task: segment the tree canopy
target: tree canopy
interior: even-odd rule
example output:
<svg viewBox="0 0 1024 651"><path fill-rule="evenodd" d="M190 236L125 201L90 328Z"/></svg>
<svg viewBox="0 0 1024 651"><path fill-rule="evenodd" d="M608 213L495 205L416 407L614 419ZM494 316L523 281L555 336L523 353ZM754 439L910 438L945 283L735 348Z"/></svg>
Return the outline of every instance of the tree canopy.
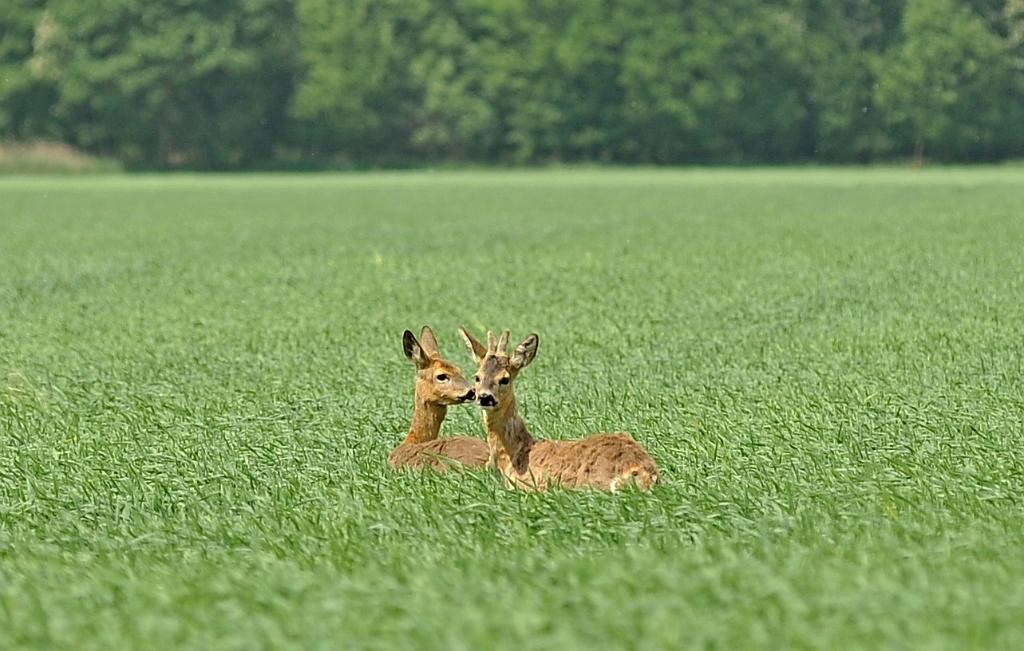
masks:
<svg viewBox="0 0 1024 651"><path fill-rule="evenodd" d="M269 0L167 0L6 0L0 8L0 140L55 139L133 164L158 167L235 168L301 163L404 164L444 161L496 163L579 161L667 164L819 161L854 162L915 156L954 161L994 160L1024 153L1024 0Z"/></svg>

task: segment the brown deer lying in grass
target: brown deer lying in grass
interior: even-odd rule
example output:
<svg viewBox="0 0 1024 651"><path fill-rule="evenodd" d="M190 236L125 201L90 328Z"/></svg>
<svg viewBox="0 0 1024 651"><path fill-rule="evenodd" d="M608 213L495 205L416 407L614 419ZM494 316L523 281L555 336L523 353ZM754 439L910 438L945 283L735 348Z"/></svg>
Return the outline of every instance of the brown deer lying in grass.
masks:
<svg viewBox="0 0 1024 651"><path fill-rule="evenodd" d="M439 431L449 406L471 401L475 398L475 391L456 366L440 357L435 336L429 327L423 326L419 342L410 331L406 330L403 336L404 353L416 368L414 415L408 435L389 455L388 463L393 467L402 467L420 470L427 467L443 472L453 467L464 466L484 466L488 458L488 448L483 439L465 436L438 438Z"/></svg>
<svg viewBox="0 0 1024 651"><path fill-rule="evenodd" d="M475 381L477 401L482 408L489 452L488 466L497 468L510 486L541 491L553 484L574 488L608 489L614 492L623 486L633 485L647 490L658 481L658 469L651 457L634 439L624 432L595 434L577 441L535 440L518 414L513 382L520 371L534 360L539 341L537 334L531 334L508 355L507 350L509 331L505 331L496 344L493 332L489 332L487 349L462 327L460 332L472 356L479 366Z"/></svg>

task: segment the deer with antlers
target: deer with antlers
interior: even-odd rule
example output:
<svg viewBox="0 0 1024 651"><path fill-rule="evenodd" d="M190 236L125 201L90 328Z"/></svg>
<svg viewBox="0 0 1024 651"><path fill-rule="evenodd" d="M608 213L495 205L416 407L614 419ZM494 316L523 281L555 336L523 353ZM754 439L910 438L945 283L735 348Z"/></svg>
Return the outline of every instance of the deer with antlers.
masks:
<svg viewBox="0 0 1024 651"><path fill-rule="evenodd" d="M652 458L629 434L622 432L597 434L578 440L538 440L533 437L518 413L513 384L519 372L533 361L540 340L536 334L531 334L508 355L507 349L510 332L506 330L496 342L493 332L488 332L486 348L463 327L460 332L471 355L479 367L475 380L476 399L483 412L483 421L487 436L488 466L498 470L509 486L531 490L543 490L552 484L572 488L591 488L615 491L624 486L632 485L647 490L658 481L658 470Z"/></svg>
<svg viewBox="0 0 1024 651"><path fill-rule="evenodd" d="M414 414L407 437L389 454L388 463L394 468L431 469L443 472L458 466L484 466L489 456L488 447L482 439L466 436L438 437L441 425L446 416L448 406L472 401L475 397L475 390L463 376L459 368L441 357L435 336L429 326L423 326L419 341L408 329L403 334L403 344L405 355L416 368Z"/></svg>

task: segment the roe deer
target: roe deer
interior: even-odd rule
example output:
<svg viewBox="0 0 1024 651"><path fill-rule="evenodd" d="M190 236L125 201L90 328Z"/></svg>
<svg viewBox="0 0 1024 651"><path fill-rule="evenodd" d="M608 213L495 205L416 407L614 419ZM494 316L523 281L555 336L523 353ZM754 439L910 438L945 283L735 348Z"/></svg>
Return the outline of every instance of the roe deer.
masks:
<svg viewBox="0 0 1024 651"><path fill-rule="evenodd" d="M657 467L646 451L627 432L603 433L572 441L548 440L535 440L518 414L513 382L520 371L534 360L539 341L537 334L531 334L508 355L507 349L510 332L505 330L496 344L493 332L488 332L488 344L486 348L463 328L459 330L470 353L479 366L475 381L477 401L482 408L489 452L488 465L498 470L510 486L541 491L553 484L571 488L592 488L616 491L622 486L631 484L647 490L658 481Z"/></svg>
<svg viewBox="0 0 1024 651"><path fill-rule="evenodd" d="M405 467L419 470L427 467L443 472L454 466L484 466L488 457L487 444L480 438L461 436L437 438L448 406L471 401L475 398L475 391L456 366L440 357L435 336L429 327L423 326L419 342L409 330L404 331L403 342L405 355L414 365L416 370L414 414L408 435L389 455L388 463L393 467Z"/></svg>

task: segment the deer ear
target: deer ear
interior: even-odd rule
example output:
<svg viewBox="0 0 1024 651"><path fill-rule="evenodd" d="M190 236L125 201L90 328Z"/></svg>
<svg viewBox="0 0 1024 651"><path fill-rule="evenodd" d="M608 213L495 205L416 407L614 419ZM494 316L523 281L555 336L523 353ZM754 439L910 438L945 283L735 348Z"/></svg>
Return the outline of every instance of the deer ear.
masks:
<svg viewBox="0 0 1024 651"><path fill-rule="evenodd" d="M488 350L463 327L459 327L459 333L466 346L468 351L476 363L480 365Z"/></svg>
<svg viewBox="0 0 1024 651"><path fill-rule="evenodd" d="M428 356L435 357L440 357L438 345L436 338L432 330L429 326L424 325L421 330L419 341L421 348Z"/></svg>
<svg viewBox="0 0 1024 651"><path fill-rule="evenodd" d="M417 369L424 369L429 363L429 359L413 335L409 330L405 330L403 336L403 346L406 357L415 365Z"/></svg>
<svg viewBox="0 0 1024 651"><path fill-rule="evenodd" d="M517 345L513 353L510 358L510 365L517 371L529 365L533 360L536 354L539 343L539 337L535 334L529 334L523 342Z"/></svg>

